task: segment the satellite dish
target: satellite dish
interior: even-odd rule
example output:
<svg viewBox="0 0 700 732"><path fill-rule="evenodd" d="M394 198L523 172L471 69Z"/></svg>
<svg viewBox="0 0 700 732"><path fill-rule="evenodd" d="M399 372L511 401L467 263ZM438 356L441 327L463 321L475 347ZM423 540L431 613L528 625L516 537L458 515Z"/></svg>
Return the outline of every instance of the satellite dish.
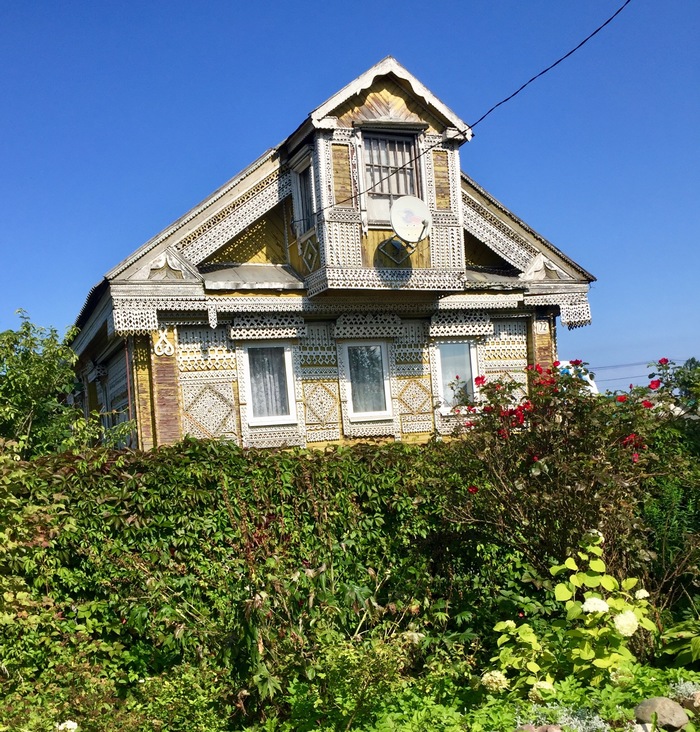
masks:
<svg viewBox="0 0 700 732"><path fill-rule="evenodd" d="M402 196L393 202L390 213L390 220L392 228L397 236L405 242L415 244L426 238L430 232L432 221L430 212L425 202L415 196Z"/></svg>

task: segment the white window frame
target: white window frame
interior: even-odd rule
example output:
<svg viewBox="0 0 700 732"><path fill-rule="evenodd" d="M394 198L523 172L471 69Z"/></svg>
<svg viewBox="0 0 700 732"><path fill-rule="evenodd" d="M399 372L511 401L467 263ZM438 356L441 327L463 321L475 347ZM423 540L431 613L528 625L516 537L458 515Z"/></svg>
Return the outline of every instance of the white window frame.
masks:
<svg viewBox="0 0 700 732"><path fill-rule="evenodd" d="M298 423L296 405L294 372L293 365L292 348L291 344L278 341L256 341L243 345L245 376L245 390L247 409L247 422L251 427L294 424ZM252 383L250 367L249 351L256 348L281 348L284 352L284 359L287 400L289 407L289 415L280 415L256 417L253 412Z"/></svg>
<svg viewBox="0 0 700 732"><path fill-rule="evenodd" d="M473 339L461 338L450 338L435 341L434 347L437 381L436 388L437 394L439 401L439 410L441 414L446 415L453 413L453 406L450 405L449 395L445 394L443 383L442 359L440 347L444 345L465 345L469 351L470 374L472 395L477 396L477 390L474 380L478 372L477 346Z"/></svg>
<svg viewBox="0 0 700 732"><path fill-rule="evenodd" d="M387 343L383 341L358 340L343 342L342 347L342 352L345 374L348 419L352 422L386 421L393 418L391 391L391 383L389 371L388 350ZM386 409L374 412L355 412L353 405L353 387L351 379L349 349L362 346L378 346L381 350L384 394Z"/></svg>
<svg viewBox="0 0 700 732"><path fill-rule="evenodd" d="M294 230L297 240L301 241L309 237L315 230L316 201L315 194L316 194L314 177L313 156L309 145L295 155L290 164L292 175L292 189ZM302 175L308 171L309 175L307 196L304 195L302 183ZM308 205L308 217L301 217Z"/></svg>
<svg viewBox="0 0 700 732"><path fill-rule="evenodd" d="M403 132L399 130L394 131L368 128L364 130L362 139L363 151L362 178L364 182L363 189L365 193L365 203L369 222L385 225L389 225L389 216L379 216L374 204L375 200L389 201L389 210L393 201L402 196L409 195L420 197L421 193L421 168L418 157L417 136L415 132ZM400 190L402 186L398 185L399 177L396 181L397 185L391 186L392 178L403 174L394 172L379 187L396 188L395 192L388 191L380 193L375 193L368 175L368 169L370 165L369 140L391 141L409 143L409 160L412 165L404 170L412 170L412 189ZM379 172L379 181L383 180L385 176ZM396 166L397 170L403 166Z"/></svg>

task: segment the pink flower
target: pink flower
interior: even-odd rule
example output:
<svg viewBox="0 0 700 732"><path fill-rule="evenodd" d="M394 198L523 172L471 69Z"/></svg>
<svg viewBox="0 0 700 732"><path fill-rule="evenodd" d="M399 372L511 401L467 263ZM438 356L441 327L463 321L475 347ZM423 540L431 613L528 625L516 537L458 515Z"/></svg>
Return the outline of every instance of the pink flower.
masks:
<svg viewBox="0 0 700 732"><path fill-rule="evenodd" d="M638 462L639 458L639 454L637 453L633 453L632 458L633 463L634 463Z"/></svg>
<svg viewBox="0 0 700 732"><path fill-rule="evenodd" d="M622 403L626 401L627 401L627 396L623 394L616 396L616 401Z"/></svg>
<svg viewBox="0 0 700 732"><path fill-rule="evenodd" d="M653 390L657 390L660 386L661 385L661 381L657 379L655 379L651 381L649 385L649 389Z"/></svg>
<svg viewBox="0 0 700 732"><path fill-rule="evenodd" d="M669 359L664 357L658 360L658 363L661 365L665 365L669 363Z"/></svg>
<svg viewBox="0 0 700 732"><path fill-rule="evenodd" d="M476 377L474 381L476 386L483 386L486 382L486 377L482 375Z"/></svg>
<svg viewBox="0 0 700 732"><path fill-rule="evenodd" d="M478 488L476 486L472 485L467 489L470 494L475 494L478 492Z"/></svg>
<svg viewBox="0 0 700 732"><path fill-rule="evenodd" d="M533 462L537 462L539 461L539 457L536 455L534 455L532 459L533 459Z"/></svg>
<svg viewBox="0 0 700 732"><path fill-rule="evenodd" d="M649 409L653 408L653 403L648 400L643 400L641 403L644 408Z"/></svg>

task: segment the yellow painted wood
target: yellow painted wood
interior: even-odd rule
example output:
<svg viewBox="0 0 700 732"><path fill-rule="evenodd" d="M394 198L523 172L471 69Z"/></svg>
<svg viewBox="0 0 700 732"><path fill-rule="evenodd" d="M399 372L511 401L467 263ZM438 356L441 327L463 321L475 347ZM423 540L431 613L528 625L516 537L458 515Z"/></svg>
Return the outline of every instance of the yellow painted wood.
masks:
<svg viewBox="0 0 700 732"><path fill-rule="evenodd" d="M137 422L138 444L140 449L147 450L152 449L155 445L155 433L151 377L150 340L149 336L135 336L133 350L133 380L134 400Z"/></svg>
<svg viewBox="0 0 700 732"><path fill-rule="evenodd" d="M444 131L444 126L428 109L422 102L406 91L397 82L385 77L380 79L369 89L355 96L339 107L335 112L341 126L350 127L356 122L369 121L388 118L398 121L419 124L427 124L429 133L438 133Z"/></svg>
<svg viewBox="0 0 700 732"><path fill-rule="evenodd" d="M213 255L206 260L204 264L243 263L254 263L287 264L284 230L285 226L284 209L284 202L281 202L260 219L252 224Z"/></svg>
<svg viewBox="0 0 700 732"><path fill-rule="evenodd" d="M335 206L349 208L355 208L357 204L354 194L351 171L350 149L348 145L333 144L332 147L332 162L334 193Z"/></svg>
<svg viewBox="0 0 700 732"><path fill-rule="evenodd" d="M442 210L451 210L452 205L450 180L448 160L448 151L432 150L434 172L435 192L435 204L437 209Z"/></svg>
<svg viewBox="0 0 700 732"><path fill-rule="evenodd" d="M398 264L378 250L383 241L393 238L393 232L386 230L369 230L368 234L362 237L362 262L364 267L376 267L388 269L405 269L412 268L421 269L430 267L430 246L429 237L418 243L414 252L405 260Z"/></svg>

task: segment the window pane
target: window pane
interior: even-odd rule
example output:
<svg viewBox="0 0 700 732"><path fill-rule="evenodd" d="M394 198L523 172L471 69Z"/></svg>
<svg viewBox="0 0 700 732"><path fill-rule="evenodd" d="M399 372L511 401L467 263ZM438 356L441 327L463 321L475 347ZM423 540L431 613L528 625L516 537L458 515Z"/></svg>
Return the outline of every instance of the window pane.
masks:
<svg viewBox="0 0 700 732"><path fill-rule="evenodd" d="M287 377L284 347L257 347L248 349L251 399L253 416L257 418L281 416L290 416L290 411L287 384Z"/></svg>
<svg viewBox="0 0 700 732"><path fill-rule="evenodd" d="M444 400L449 406L454 406L460 394L455 393L455 382L458 382L465 389L468 396L473 395L470 349L469 343L443 343L438 346L440 358L441 374L441 393Z"/></svg>
<svg viewBox="0 0 700 732"><path fill-rule="evenodd" d="M380 345L348 346L348 357L351 387L353 413L384 412L387 408L386 403L382 349Z"/></svg>
<svg viewBox="0 0 700 732"><path fill-rule="evenodd" d="M414 179L414 168L412 139L388 138L365 137L366 163L366 185L369 192L376 195L380 194L396 196L411 195L415 194Z"/></svg>

